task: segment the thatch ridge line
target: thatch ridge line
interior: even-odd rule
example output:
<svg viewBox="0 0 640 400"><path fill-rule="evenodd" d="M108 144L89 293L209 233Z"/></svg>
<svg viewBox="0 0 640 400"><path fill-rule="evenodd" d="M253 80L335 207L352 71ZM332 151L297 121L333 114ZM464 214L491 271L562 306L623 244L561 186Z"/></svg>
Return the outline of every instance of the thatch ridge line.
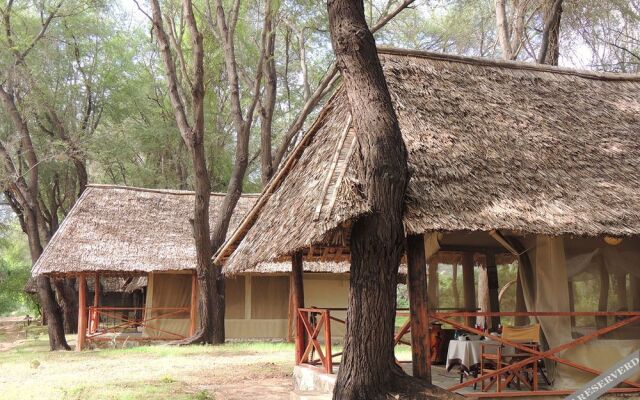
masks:
<svg viewBox="0 0 640 400"><path fill-rule="evenodd" d="M277 190L297 161L302 155L307 146L315 135L327 115L332 107L329 106L337 96L341 89L336 90L325 104L317 118L287 158L284 164L279 169L277 174L271 180L263 190L258 199L252 208L243 218L230 237L217 251L213 258L214 264L218 265L222 265L222 258L232 245L245 236L246 232L245 228L248 229L255 223L256 217L261 211L271 194Z"/></svg>
<svg viewBox="0 0 640 400"><path fill-rule="evenodd" d="M157 193L165 194L182 195L194 195L195 191L172 189L162 189L146 188L130 186L121 185L105 184L89 184L86 186L99 189L118 189L134 191L142 192ZM249 197L256 197L260 196L260 193L242 193L242 196ZM226 196L226 193L220 192L211 192L210 195L213 196Z"/></svg>
<svg viewBox="0 0 640 400"><path fill-rule="evenodd" d="M575 69L520 61L509 61L485 58L440 53L434 52L379 46L378 52L384 54L430 59L440 61L455 62L488 67L495 67L551 73L565 75L570 75L588 79L608 81L625 81L640 82L640 74L628 74L592 71Z"/></svg>
<svg viewBox="0 0 640 400"><path fill-rule="evenodd" d="M57 242L64 231L66 226L72 218L77 212L80 207L78 207L86 198L90 192L94 187L89 185L88 184L86 188L81 195L76 201L69 213L64 219L50 240L45 246L41 254L36 261L32 267L31 276L35 277L40 274L37 272L40 268L41 261L45 259L50 251L51 252Z"/></svg>

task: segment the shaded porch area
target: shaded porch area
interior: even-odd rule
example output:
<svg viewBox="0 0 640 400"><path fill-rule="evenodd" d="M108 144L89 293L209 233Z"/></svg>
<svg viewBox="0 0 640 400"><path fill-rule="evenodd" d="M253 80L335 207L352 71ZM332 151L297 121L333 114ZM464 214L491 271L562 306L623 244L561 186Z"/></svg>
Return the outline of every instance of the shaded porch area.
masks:
<svg viewBox="0 0 640 400"><path fill-rule="evenodd" d="M608 238L573 238L534 236L517 236L492 232L488 233L451 233L429 238L419 234L408 238L406 259L409 308L397 309L395 341L397 362L413 374L451 391L473 398L560 396L568 395L640 347L640 293L637 289L640 257L637 237L611 242ZM296 365L318 370L325 374L336 374L343 351L340 343L329 340L333 328L345 325L345 318L333 316L344 309L304 307L304 288L300 287L297 327ZM462 265L462 298L458 307L437 307L451 305L452 290L438 290L438 279L451 279L446 273L433 274L434 270L451 268L454 262ZM612 394L640 394L640 373L608 392ZM509 336L506 332L525 328L539 331L534 338ZM474 346L472 357L461 357L451 348ZM500 270L507 266L513 269L515 280ZM482 274L486 274L486 288L482 289ZM487 299L483 303L481 290L486 290ZM504 301L509 291L511 300ZM300 261L294 257L293 265Z"/></svg>
<svg viewBox="0 0 640 400"><path fill-rule="evenodd" d="M197 321L197 300L198 286L195 272L180 271L176 273L153 273L145 274L147 284L144 290L144 294L137 303L129 307L120 307L101 304L101 282L108 274L95 273L91 274L81 273L77 275L78 287L78 338L76 344L76 351L82 350L88 342L113 341L127 341L136 342L181 340L195 333ZM87 277L91 277L93 285L93 299L87 299ZM130 275L127 279L137 279L142 275Z"/></svg>

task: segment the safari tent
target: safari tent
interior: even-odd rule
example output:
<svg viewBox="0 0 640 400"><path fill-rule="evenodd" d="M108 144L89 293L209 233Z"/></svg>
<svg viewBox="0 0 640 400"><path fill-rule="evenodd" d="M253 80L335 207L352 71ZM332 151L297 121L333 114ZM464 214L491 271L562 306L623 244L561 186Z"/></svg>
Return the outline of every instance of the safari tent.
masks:
<svg viewBox="0 0 640 400"><path fill-rule="evenodd" d="M411 330L413 373L430 379L429 338L430 320L478 335L488 335L460 318L488 317L492 331L508 317L518 317L542 325L544 357L517 346L531 356L519 366L538 365L538 359L545 358L551 385L500 396L561 395L586 382L640 345L640 106L640 76L587 72L555 67L386 48L380 48L379 55L408 153L410 179L406 193L404 224L408 242L406 257L409 281L415 282L411 307L419 310L424 304L425 263L444 254L459 254L465 265L465 291L473 292L474 257L482 256L489 279L490 309L479 313L471 300L464 309L450 311L432 310L422 318L410 321L399 336ZM350 227L353 219L370 211L355 169L359 143L352 126L346 92L339 88L273 179L215 257L231 273L243 273L266 261L301 258L305 261L329 261L349 254ZM499 312L496 254L508 252L519 260L519 285L527 307L522 312ZM316 345L313 330L302 328L295 363L320 365L325 373L334 374L332 348ZM307 300L300 292L297 317L307 326L311 314L329 323L332 309L306 310ZM575 298L576 288L588 282L592 289L589 302ZM483 376L449 386L452 391L469 391ZM639 392L638 381L629 381L612 392ZM483 377L490 380L515 369L507 366ZM320 360L309 358L310 347L327 355ZM300 263L293 262L294 274L304 275ZM297 292L306 291L301 280Z"/></svg>
<svg viewBox="0 0 640 400"><path fill-rule="evenodd" d="M87 330L80 330L80 347L85 334L88 340L174 340L189 336L197 325L195 262L195 249L189 220L192 214L194 197L193 191L157 190L105 185L90 185L78 200L33 268L33 277L43 273L53 277L78 277L80 315L88 317ZM281 263L261 263L251 270L228 279L226 285L226 333L228 339L287 339L292 336L290 320L290 265ZM343 262L309 263L307 282L310 296L320 303L342 308L346 304L348 285L348 265ZM144 293L136 304L109 302L104 292L114 284L133 283ZM241 196L231 223L232 230L254 203L256 196L249 194ZM212 194L210 207L211 221L215 216L224 195ZM97 293L94 289L96 278L100 283Z"/></svg>

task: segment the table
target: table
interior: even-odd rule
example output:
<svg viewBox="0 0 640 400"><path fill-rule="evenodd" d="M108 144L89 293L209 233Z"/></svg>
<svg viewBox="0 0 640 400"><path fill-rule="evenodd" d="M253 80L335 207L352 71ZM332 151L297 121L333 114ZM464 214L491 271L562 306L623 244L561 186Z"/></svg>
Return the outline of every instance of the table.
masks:
<svg viewBox="0 0 640 400"><path fill-rule="evenodd" d="M479 340L451 340L449 343L446 362L446 368L447 372L457 365L460 366L461 370L467 372L478 368L481 360L481 345L488 342L487 341Z"/></svg>

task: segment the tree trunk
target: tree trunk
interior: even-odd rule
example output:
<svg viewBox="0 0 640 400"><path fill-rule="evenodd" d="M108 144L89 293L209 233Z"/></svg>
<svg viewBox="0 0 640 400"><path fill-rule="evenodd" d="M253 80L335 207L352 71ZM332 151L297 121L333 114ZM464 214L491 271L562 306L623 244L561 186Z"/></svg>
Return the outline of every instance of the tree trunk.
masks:
<svg viewBox="0 0 640 400"><path fill-rule="evenodd" d="M559 50L560 28L562 12L562 0L546 0L544 7L544 25L543 34L541 42L541 46L537 61L541 64L558 65L559 55Z"/></svg>
<svg viewBox="0 0 640 400"><path fill-rule="evenodd" d="M265 86L260 115L261 115L261 180L264 188L273 175L272 144L271 140L272 136L272 127L273 115L277 98L277 80L275 58L275 45L276 31L273 27L273 16L272 1L270 0L265 2L265 20L264 24L265 42L263 45L266 56L263 66L265 79Z"/></svg>
<svg viewBox="0 0 640 400"><path fill-rule="evenodd" d="M74 284L71 279L54 279L54 283L61 307L63 318L64 333L71 334L77 333L78 321L78 311L77 294L74 287Z"/></svg>
<svg viewBox="0 0 640 400"><path fill-rule="evenodd" d="M212 256L209 234L210 230L209 221L210 186L206 165L204 146L195 143L191 147L191 154L195 176L195 194L193 228L196 247L196 270L198 282L198 288L200 328L194 337L194 341L206 343L213 343L213 329L216 324L215 315L215 301L213 295L217 295L217 289L215 281L218 268L213 268L211 260Z"/></svg>
<svg viewBox="0 0 640 400"><path fill-rule="evenodd" d="M71 350L66 341L62 313L56 299L52 288L50 279L47 276L41 275L37 277L37 283L39 299L43 314L43 319L46 319L48 328L50 350ZM40 234L38 226L36 213L30 207L24 210L30 253L33 265L43 252L40 240Z"/></svg>
<svg viewBox="0 0 640 400"><path fill-rule="evenodd" d="M397 273L403 250L404 234L402 219L407 178L407 154L378 56L374 39L365 22L363 1L327 0L332 43L347 94L357 138L356 167L373 212L355 220L351 234L351 270L349 299L343 357L334 391L334 399L370 399L383 398L398 377L405 374L395 362L393 337L395 317Z"/></svg>

